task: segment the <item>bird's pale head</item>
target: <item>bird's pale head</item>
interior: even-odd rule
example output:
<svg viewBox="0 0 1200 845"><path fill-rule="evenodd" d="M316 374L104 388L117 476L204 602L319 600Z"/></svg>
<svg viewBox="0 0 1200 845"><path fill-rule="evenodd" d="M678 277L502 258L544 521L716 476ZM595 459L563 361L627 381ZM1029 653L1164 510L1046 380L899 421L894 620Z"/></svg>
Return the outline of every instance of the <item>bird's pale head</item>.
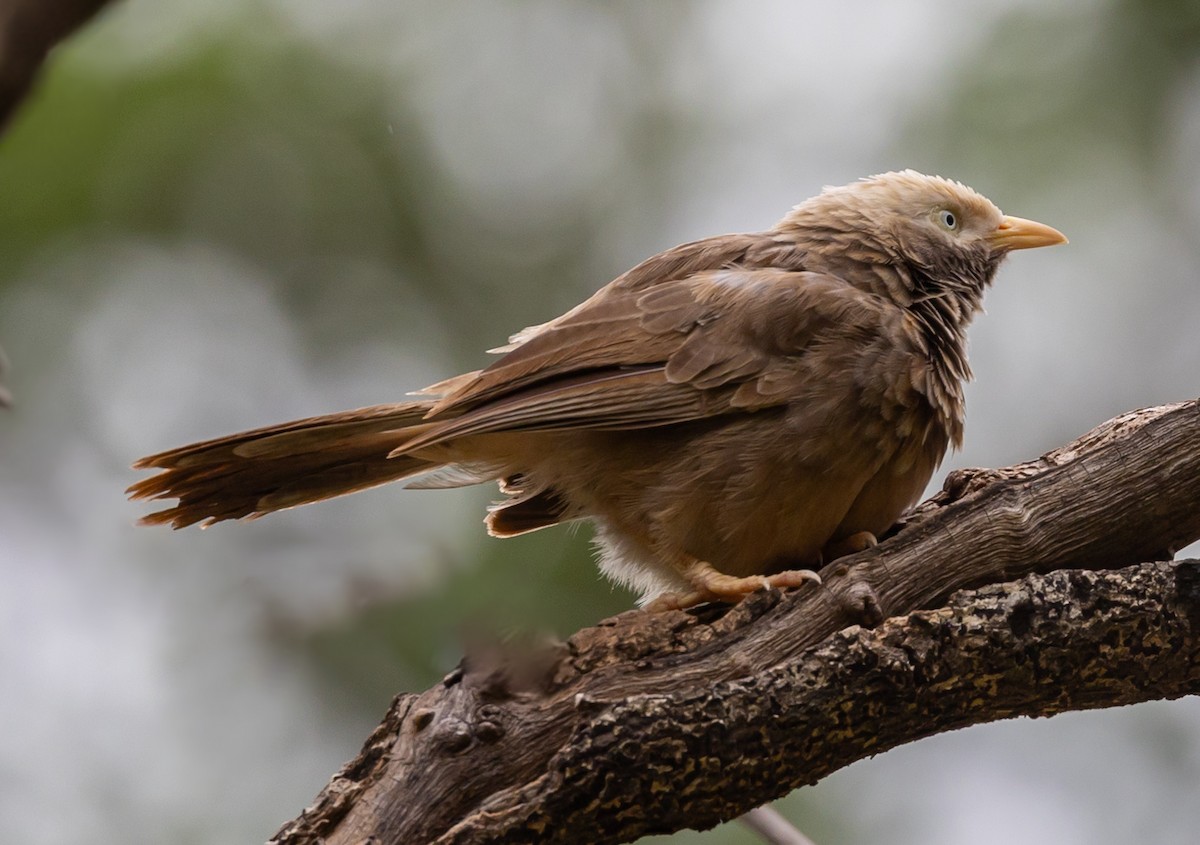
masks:
<svg viewBox="0 0 1200 845"><path fill-rule="evenodd" d="M1055 229L1033 221L1005 215L987 198L959 182L906 170L878 175L841 187L829 188L796 207L776 226L775 233L802 253L805 268L834 275L857 287L886 298L909 310L931 367L927 390L930 401L939 409L952 442L959 446L962 434L963 382L970 378L965 333L1001 261L1012 250L1066 243L1066 238Z"/></svg>
<svg viewBox="0 0 1200 845"><path fill-rule="evenodd" d="M873 265L892 265L903 271L905 285L916 296L928 295L940 289L972 290L978 295L991 280L1001 260L1011 250L1066 243L1066 238L1054 228L1032 221L1005 215L987 198L959 182L907 170L876 175L844 186L826 188L821 194L799 205L778 225L780 229L796 231L813 245L813 250L836 263L843 261Z"/></svg>

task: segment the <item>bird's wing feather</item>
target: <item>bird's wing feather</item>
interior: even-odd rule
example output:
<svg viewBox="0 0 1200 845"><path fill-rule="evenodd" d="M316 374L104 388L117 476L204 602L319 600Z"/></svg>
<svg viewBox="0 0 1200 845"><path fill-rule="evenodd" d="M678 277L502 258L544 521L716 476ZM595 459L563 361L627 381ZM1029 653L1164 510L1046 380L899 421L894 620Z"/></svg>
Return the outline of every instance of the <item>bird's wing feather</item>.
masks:
<svg viewBox="0 0 1200 845"><path fill-rule="evenodd" d="M522 344L480 375L475 385L453 399L442 411L452 418L441 421L433 414L428 429L395 450L405 452L454 438L501 431L587 429L633 429L672 424L738 411L747 411L785 403L809 368L803 357L816 343L876 338L890 305L832 275L771 269L731 269L702 273L644 290L616 290Z"/></svg>
<svg viewBox="0 0 1200 845"><path fill-rule="evenodd" d="M434 444L465 436L498 432L579 430L619 430L647 428L710 416L728 409L728 402L686 384L671 384L661 365L630 370L614 370L558 380L488 402L459 417L445 421L397 447L392 454L409 453Z"/></svg>
<svg viewBox="0 0 1200 845"><path fill-rule="evenodd" d="M449 415L548 378L588 368L661 362L671 348L671 339L655 329L632 338L619 330L646 317L638 307L639 295L707 272L739 266L759 266L757 262L778 259L779 246L772 232L718 236L680 245L647 259L625 273L584 302L551 321L526 328L510 337L510 343L491 351L504 355L485 370L451 379L425 389L421 394L442 395L430 416Z"/></svg>

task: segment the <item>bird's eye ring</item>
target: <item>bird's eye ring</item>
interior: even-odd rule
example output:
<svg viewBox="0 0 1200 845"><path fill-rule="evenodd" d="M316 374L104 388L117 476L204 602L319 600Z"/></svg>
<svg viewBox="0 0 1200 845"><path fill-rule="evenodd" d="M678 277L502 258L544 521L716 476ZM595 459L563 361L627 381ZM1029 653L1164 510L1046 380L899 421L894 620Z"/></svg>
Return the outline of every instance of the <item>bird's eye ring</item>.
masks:
<svg viewBox="0 0 1200 845"><path fill-rule="evenodd" d="M951 211L947 209L939 210L937 217L940 223L947 229L952 231L958 228L958 221L956 215Z"/></svg>

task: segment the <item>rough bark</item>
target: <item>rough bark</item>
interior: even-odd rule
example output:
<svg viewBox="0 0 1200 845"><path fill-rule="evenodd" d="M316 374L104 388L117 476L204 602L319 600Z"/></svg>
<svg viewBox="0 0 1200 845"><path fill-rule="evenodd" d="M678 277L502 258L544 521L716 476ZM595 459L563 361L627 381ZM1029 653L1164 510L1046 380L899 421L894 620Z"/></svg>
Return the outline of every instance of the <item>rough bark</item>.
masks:
<svg viewBox="0 0 1200 845"><path fill-rule="evenodd" d="M785 594L761 592L738 605L659 614L631 611L581 631L556 648L534 653L468 656L461 667L429 691L399 695L357 758L337 774L311 807L276 833L273 843L408 843L625 842L648 833L711 827L861 758L937 732L1018 715L1041 715L1179 696L1199 690L1200 570L1195 563L1143 563L1169 557L1200 533L1200 401L1126 413L1035 461L998 471L972 470L951 474L943 491L913 513L899 532L876 547L824 568L825 584Z"/></svg>

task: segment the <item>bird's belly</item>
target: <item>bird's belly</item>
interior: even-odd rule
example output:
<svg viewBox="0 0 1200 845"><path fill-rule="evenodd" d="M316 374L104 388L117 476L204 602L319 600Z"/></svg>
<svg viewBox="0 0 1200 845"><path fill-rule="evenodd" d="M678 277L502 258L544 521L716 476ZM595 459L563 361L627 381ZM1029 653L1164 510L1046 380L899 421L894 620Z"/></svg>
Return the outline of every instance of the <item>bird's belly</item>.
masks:
<svg viewBox="0 0 1200 845"><path fill-rule="evenodd" d="M739 486L720 500L692 501L693 512L700 517L691 521L680 541L690 554L731 575L739 576L818 566L823 548L830 543L864 531L881 536L920 496L945 451L944 443L910 440L894 444L894 450L880 453L878 441L865 441L855 446L847 437L842 454L822 467L807 461L766 460L760 466L748 466L735 483Z"/></svg>
<svg viewBox="0 0 1200 845"><path fill-rule="evenodd" d="M710 563L721 572L738 577L801 568L816 568L821 560L821 550L834 535L853 499L861 480L853 477L840 478L809 473L792 473L776 469L775 484L763 486L763 498L754 503L729 500L716 507L702 508L703 519L694 523L688 533L680 538L681 545L691 556Z"/></svg>
<svg viewBox="0 0 1200 845"><path fill-rule="evenodd" d="M876 421L866 422L859 413L832 415L828 425L802 431L788 424L783 413L763 412L690 426L619 432L576 432L550 435L536 453L530 452L514 463L533 468L534 477L548 479L571 505L564 518L591 517L598 525L604 572L653 594L652 584L678 586L680 566L685 559L705 561L722 573L738 577L815 566L826 543L857 530L884 531L922 490L936 462L895 458L900 443L879 438Z"/></svg>
<svg viewBox="0 0 1200 845"><path fill-rule="evenodd" d="M655 455L648 472L624 487L625 506L604 514L610 523L641 534L660 558L676 553L707 562L725 574L741 576L816 565L822 548L835 534L865 484L877 473L885 455L850 421L814 437L800 435L779 416L774 419L765 413L723 423L690 437L685 448L665 448L641 453Z"/></svg>
<svg viewBox="0 0 1200 845"><path fill-rule="evenodd" d="M863 486L835 530L832 540L839 540L864 531L880 536L887 531L905 511L919 499L945 452L946 444L937 442L925 443L915 442L902 443L896 451Z"/></svg>

